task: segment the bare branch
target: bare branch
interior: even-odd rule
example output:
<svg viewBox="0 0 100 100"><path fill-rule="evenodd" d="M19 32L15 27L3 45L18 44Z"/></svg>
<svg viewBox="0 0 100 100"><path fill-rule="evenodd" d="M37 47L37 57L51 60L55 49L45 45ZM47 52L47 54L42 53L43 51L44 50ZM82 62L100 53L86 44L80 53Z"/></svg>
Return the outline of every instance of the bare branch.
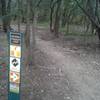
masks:
<svg viewBox="0 0 100 100"><path fill-rule="evenodd" d="M36 6L36 7L40 7L39 6L42 1L43 0L39 0L39 1Z"/></svg>
<svg viewBox="0 0 100 100"><path fill-rule="evenodd" d="M90 20L96 27L100 27L100 25L97 23L96 22L91 16L92 15L88 15L90 14L80 5L80 3L76 0L75 1L79 7Z"/></svg>

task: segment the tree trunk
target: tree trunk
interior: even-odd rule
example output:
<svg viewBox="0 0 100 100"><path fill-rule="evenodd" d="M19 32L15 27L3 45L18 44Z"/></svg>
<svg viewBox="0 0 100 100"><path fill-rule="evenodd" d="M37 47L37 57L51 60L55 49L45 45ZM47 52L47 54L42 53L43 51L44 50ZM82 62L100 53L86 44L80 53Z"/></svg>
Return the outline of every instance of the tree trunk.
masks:
<svg viewBox="0 0 100 100"><path fill-rule="evenodd" d="M25 63L27 67L28 69L28 67L30 63L29 64L30 58L30 50L29 52L30 48L30 17L29 19L30 15L30 2L27 0L27 10L26 23L26 27L25 38L26 52L26 59Z"/></svg>
<svg viewBox="0 0 100 100"><path fill-rule="evenodd" d="M11 1L13 0L9 0L8 2L7 9L7 13L8 15L11 11ZM12 17L8 16L7 21L7 25L8 29L6 30L10 30L10 28L11 18Z"/></svg>
<svg viewBox="0 0 100 100"><path fill-rule="evenodd" d="M18 19L18 32L20 32L20 25L21 27L20 23L20 19Z"/></svg>
<svg viewBox="0 0 100 100"><path fill-rule="evenodd" d="M69 33L69 21L67 24L67 33Z"/></svg>
<svg viewBox="0 0 100 100"><path fill-rule="evenodd" d="M2 15L3 17L6 16L7 12L6 7L6 0L0 0L1 1L2 11ZM2 22L3 24L3 29L6 33L7 31L7 18L3 18Z"/></svg>
<svg viewBox="0 0 100 100"><path fill-rule="evenodd" d="M26 61L25 62L26 66L29 66L30 56L30 50L29 52L30 48L30 24L28 20L27 19L28 23L27 21L26 26L25 39L26 51Z"/></svg>
<svg viewBox="0 0 100 100"><path fill-rule="evenodd" d="M51 8L50 17L50 32L53 32L53 17L52 19L53 15L53 9L55 8Z"/></svg>
<svg viewBox="0 0 100 100"><path fill-rule="evenodd" d="M51 0L50 7L50 32L53 32L53 14L55 5L53 1L54 0Z"/></svg>
<svg viewBox="0 0 100 100"><path fill-rule="evenodd" d="M97 34L100 42L100 28L98 28L97 30Z"/></svg>
<svg viewBox="0 0 100 100"><path fill-rule="evenodd" d="M61 0L58 0L57 5L56 13L54 26L54 31L55 35L54 33L55 37L59 37L59 30L60 18L60 12Z"/></svg>
<svg viewBox="0 0 100 100"><path fill-rule="evenodd" d="M20 4L21 3L20 0L18 0L18 32L20 32L20 7L21 9Z"/></svg>
<svg viewBox="0 0 100 100"><path fill-rule="evenodd" d="M33 21L31 28L30 39L30 62L31 66L34 66L35 64L34 52L35 50L35 38L36 28L38 15L38 14L37 10L34 14Z"/></svg>

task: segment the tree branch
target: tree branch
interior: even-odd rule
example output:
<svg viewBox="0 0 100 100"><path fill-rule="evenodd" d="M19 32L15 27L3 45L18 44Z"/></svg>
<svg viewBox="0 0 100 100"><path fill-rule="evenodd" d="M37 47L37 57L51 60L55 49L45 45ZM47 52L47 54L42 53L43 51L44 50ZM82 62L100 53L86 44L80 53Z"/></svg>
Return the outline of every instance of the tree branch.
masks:
<svg viewBox="0 0 100 100"><path fill-rule="evenodd" d="M95 26L100 28L100 25L97 23L95 21L91 16L92 15L88 15L90 14L82 7L81 7L80 3L76 0L75 1L79 7L90 20Z"/></svg>
<svg viewBox="0 0 100 100"><path fill-rule="evenodd" d="M42 1L43 0L39 0L39 1L36 6L36 7L40 7L39 6Z"/></svg>

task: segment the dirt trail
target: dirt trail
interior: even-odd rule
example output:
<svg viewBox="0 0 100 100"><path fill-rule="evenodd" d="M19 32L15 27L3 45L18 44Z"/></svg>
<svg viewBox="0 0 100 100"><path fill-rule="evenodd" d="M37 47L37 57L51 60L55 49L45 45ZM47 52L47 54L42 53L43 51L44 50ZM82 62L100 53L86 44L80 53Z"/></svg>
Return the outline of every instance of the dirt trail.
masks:
<svg viewBox="0 0 100 100"><path fill-rule="evenodd" d="M54 77L54 76L58 76L60 77L59 81L56 81L55 79L56 84L55 82L57 90L56 92L54 86L53 88L53 84L49 79L48 82L44 84L51 84L50 90L55 97L57 96L60 98L52 98L50 99L50 96L47 96L47 98L45 94L45 99L42 100L99 100L100 100L100 72L99 74L100 69L100 65L99 60L100 56L98 54L94 54L89 52L85 52L81 50L76 50L81 53L79 55L76 51L72 50L71 51L69 47L66 48L66 52L64 52L63 48L60 46L56 44L51 40L52 41L47 41L42 39L39 37L36 38L37 43L37 47L45 56L46 54L46 59L43 58L45 63L45 68L42 66L44 69L48 69L50 72L51 68L52 70L49 75L50 77L50 75ZM58 92L60 88L60 93L65 93L61 96L59 96L55 93L59 93ZM45 61L48 59L48 62ZM42 29L41 32L43 31L44 32ZM55 72L53 71L56 70ZM51 66L50 64L51 62Z"/></svg>

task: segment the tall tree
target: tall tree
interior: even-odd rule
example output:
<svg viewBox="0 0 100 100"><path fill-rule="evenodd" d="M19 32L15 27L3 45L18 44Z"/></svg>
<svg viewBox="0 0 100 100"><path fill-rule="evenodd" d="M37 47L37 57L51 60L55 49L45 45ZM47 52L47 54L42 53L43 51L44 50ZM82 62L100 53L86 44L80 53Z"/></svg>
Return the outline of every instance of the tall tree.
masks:
<svg viewBox="0 0 100 100"><path fill-rule="evenodd" d="M37 0L39 1L35 0L27 0L27 8L26 23L26 27L25 38L25 42L27 50L27 54L28 54L27 58L26 63L28 66L32 66L33 65L34 67L34 56L35 42L35 30L37 22L38 10L37 9L39 6L42 0ZM31 20L32 18L32 22Z"/></svg>

